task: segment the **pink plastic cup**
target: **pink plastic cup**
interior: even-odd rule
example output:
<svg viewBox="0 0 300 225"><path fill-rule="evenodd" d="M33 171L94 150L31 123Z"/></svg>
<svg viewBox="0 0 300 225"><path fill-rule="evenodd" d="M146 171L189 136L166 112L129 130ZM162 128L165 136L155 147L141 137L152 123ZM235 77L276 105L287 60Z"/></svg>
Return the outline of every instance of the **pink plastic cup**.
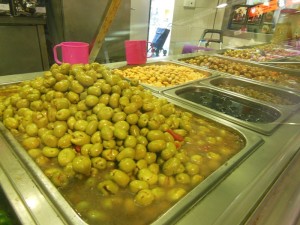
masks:
<svg viewBox="0 0 300 225"><path fill-rule="evenodd" d="M147 60L147 43L149 43L145 40L126 40L125 43L125 52L127 64L130 65L145 64Z"/></svg>
<svg viewBox="0 0 300 225"><path fill-rule="evenodd" d="M84 42L62 42L62 43L55 45L53 49L54 59L56 63L60 64L64 63L77 64L87 64L89 61L89 44ZM59 60L57 56L57 48L61 46L61 51L62 61Z"/></svg>

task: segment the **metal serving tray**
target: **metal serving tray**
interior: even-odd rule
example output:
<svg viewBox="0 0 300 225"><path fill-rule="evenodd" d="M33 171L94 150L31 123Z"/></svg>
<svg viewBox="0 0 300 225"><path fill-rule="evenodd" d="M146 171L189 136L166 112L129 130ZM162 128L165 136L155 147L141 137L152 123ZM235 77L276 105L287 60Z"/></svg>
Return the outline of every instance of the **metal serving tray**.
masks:
<svg viewBox="0 0 300 225"><path fill-rule="evenodd" d="M223 56L218 54L213 54L209 55L205 54L195 54L197 55L188 56L184 56L184 55L180 56L173 61L178 61L182 64L185 65L193 65L189 63L182 61L185 60L192 59L198 56L210 56L215 57L244 65L246 65L263 69L270 71L280 72L291 76L299 77L299 72L296 71L283 68L275 67L267 64L255 62L252 62L235 58ZM283 85L270 81L271 82L266 82L248 78L216 70L210 69L204 66L198 66L194 65L192 66L196 67L203 68L209 71L216 71L219 75L221 74L228 75L236 77L241 77L248 80L253 81L253 80L260 83L279 88L300 92L300 87L300 83L296 83L299 87L299 88L295 88Z"/></svg>
<svg viewBox="0 0 300 225"><path fill-rule="evenodd" d="M214 172L210 175L202 182L188 193L178 202L151 224L159 225L157 224L173 224L181 218L184 215L186 211L193 207L195 203L199 201L216 185L225 178L225 176L242 162L247 157L256 150L259 146L263 144L263 139L257 134L220 118L198 110L193 107L183 105L179 102L166 98L172 103L180 107L184 107L187 110L205 118L209 118L211 120L223 125L236 132L244 139L245 147L221 166ZM54 186L42 171L8 130L0 122L0 133L4 136L6 141L11 145L11 149L28 170L37 184L42 189L45 194L45 197L49 199L57 209L65 221L69 224L86 225L86 224L75 211L61 194L58 189Z"/></svg>
<svg viewBox="0 0 300 225"><path fill-rule="evenodd" d="M207 76L207 78L199 79L198 80L203 80L209 78L213 76L217 76L219 74L215 72L217 71L208 70L204 68L198 68L194 66L187 64L183 64L179 62L171 61L161 61L157 62L152 62L140 65L130 65L122 66L115 69L123 70L139 66L140 67L152 65L175 65L185 67L192 69L196 72L200 72ZM144 83L140 83L142 86L154 92L160 93L161 92L170 88L175 87L176 86L161 87L156 87L156 86ZM176 85L177 86L176 87L197 81L197 80L193 80L191 81ZM130 80L129 78L125 78L125 79Z"/></svg>
<svg viewBox="0 0 300 225"><path fill-rule="evenodd" d="M196 82L199 84L204 84L218 88L223 91L223 90L227 91L232 92L236 95L242 96L246 96L246 97L262 104L267 104L272 106L275 108L282 108L282 110L290 109L287 111L297 111L300 107L300 95L294 92L277 88L270 86L251 80L240 78L234 78L231 76L225 76L223 75L218 77L209 79L202 82ZM281 102L274 103L273 98L269 101L261 99L255 98L248 94L239 93L219 86L223 84L227 84L236 87L240 87L246 89L256 91L255 95L261 93L260 96L264 94L269 93L280 97ZM270 98L273 97L269 95Z"/></svg>
<svg viewBox="0 0 300 225"><path fill-rule="evenodd" d="M163 94L169 97L213 114L248 128L266 135L270 135L281 123L291 115L292 111L287 108L282 107L282 108L272 106L259 102L247 97L211 86L208 86L204 84L195 83L180 87L174 88L163 92Z"/></svg>

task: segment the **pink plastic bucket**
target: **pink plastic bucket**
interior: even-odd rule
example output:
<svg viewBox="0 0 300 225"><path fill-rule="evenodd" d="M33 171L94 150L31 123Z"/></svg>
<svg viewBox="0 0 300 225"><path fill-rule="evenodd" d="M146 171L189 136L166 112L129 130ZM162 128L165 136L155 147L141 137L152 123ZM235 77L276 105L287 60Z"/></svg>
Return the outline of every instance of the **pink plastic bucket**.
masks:
<svg viewBox="0 0 300 225"><path fill-rule="evenodd" d="M125 43L125 52L127 64L130 65L141 64L145 64L147 60L147 43L149 43L145 40L126 40Z"/></svg>
<svg viewBox="0 0 300 225"><path fill-rule="evenodd" d="M64 63L77 64L87 64L89 61L89 44L84 42L62 42L62 43L55 45L53 49L54 58L56 63L60 64ZM57 56L57 48L61 46L61 51L62 61L59 60Z"/></svg>

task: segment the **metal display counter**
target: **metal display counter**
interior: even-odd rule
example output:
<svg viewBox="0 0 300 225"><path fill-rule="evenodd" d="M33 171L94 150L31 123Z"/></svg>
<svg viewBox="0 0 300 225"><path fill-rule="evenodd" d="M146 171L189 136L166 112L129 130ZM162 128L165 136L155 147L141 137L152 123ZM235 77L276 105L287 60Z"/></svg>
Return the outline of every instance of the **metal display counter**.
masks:
<svg viewBox="0 0 300 225"><path fill-rule="evenodd" d="M266 204L266 200L273 198L272 191L272 187L278 187L280 184L289 185L290 181L293 187L299 186L299 179L291 180L280 183L276 183L281 174L284 176L289 170L289 164L294 165L293 161L300 147L300 114L298 110L280 124L278 128L270 135L266 135L249 130L249 133L259 137L263 140L262 144L221 180L202 198L197 201L186 210L180 213L172 223L179 225L193 224L206 225L213 225L253 224L257 224L265 211L262 210ZM63 214L59 208L64 208L64 205L57 207L43 190L39 184L26 167L14 152L10 143L2 136L0 136L0 176L1 186L22 224L72 224L75 220L66 220L67 209ZM286 189L288 193L283 189L279 189L275 203L268 207L276 209L276 212L288 213L285 209L285 203L293 194L296 195L293 189ZM31 74L20 74L0 77L0 84L8 83L31 79L43 73L33 73ZM168 216L157 219L153 224L170 224ZM127 64L126 63L121 62L107 65L113 69ZM291 217L285 220L285 225L295 224L295 218ZM293 204L292 210L295 215L300 212L299 206L297 209L297 204ZM174 99L170 99L161 93L156 93L157 96L165 98L172 102L176 102ZM190 106L177 102L181 107L189 108ZM279 225L281 221L277 220L269 224ZM268 215L275 216L269 210ZM232 124L232 126L239 127L239 124Z"/></svg>

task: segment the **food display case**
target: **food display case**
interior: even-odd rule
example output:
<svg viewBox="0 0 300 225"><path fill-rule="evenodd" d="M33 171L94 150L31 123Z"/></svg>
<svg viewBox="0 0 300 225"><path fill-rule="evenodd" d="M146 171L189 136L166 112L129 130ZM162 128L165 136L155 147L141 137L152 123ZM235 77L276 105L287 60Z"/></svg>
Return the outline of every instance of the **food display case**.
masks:
<svg viewBox="0 0 300 225"><path fill-rule="evenodd" d="M299 93L280 87L276 87L252 80L240 78L227 74L217 72L200 66L199 69L215 75L202 80L198 80L157 91L145 88L155 96L180 108L193 113L195 117L205 119L235 132L240 136L245 144L243 148L191 190L171 207L160 213L152 220L150 224L187 224L196 222L200 224L238 224L250 219L254 210L268 191L281 172L291 161L299 148L300 132L298 128L299 120ZM17 219L22 223L27 221L44 224L47 216L51 214L54 219L48 224L94 224L87 221L78 210L65 193L55 186L28 154L7 128L1 124L1 182L3 191L17 214ZM232 119L223 113L208 110L198 102L191 103L173 96L189 93L191 89L206 98L214 98L213 102L217 103L217 99L230 96L234 100L229 104L222 104L223 108L230 107L234 104L241 106L239 110L254 111L253 117L262 117L264 121L248 121L244 118ZM226 89L232 85L242 88L249 87L255 95L255 91L267 90L271 95L270 99L259 99ZM1 77L1 83L7 85L41 77L44 73L33 73L31 74L13 75ZM124 62L107 65L113 69L124 67ZM165 64L158 60L152 60L148 65L158 65ZM180 61L183 55L169 58L183 65ZM15 196L19 204L15 204L13 197ZM274 102L274 95L276 100L276 95L281 97ZM198 54L194 53L187 57L193 57ZM201 220L199 223L199 215L204 215ZM18 214L23 209L26 213ZM233 209L236 213L232 214Z"/></svg>

